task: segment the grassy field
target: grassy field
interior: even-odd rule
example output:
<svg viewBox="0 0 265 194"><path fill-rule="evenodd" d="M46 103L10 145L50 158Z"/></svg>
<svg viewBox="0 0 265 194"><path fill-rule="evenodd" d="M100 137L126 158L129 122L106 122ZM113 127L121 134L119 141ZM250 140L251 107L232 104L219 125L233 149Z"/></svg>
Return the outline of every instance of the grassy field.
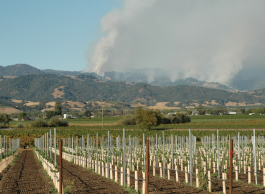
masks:
<svg viewBox="0 0 265 194"><path fill-rule="evenodd" d="M193 134L200 140L200 137L207 135L216 134L217 129L220 129L219 135L237 135L238 132L243 135L249 136L253 133L252 129L260 129L256 131L256 135L265 135L265 115L225 115L223 116L192 116L191 118L192 122L183 124L163 124L155 127L150 131L139 129L139 126L123 126L118 124L118 121L123 117L104 117L104 129L102 129L102 118L95 118L87 119L83 118L77 119L71 119L67 120L71 126L67 127L57 127L57 133L59 138L73 137L82 137L82 135L86 136L90 133L90 137L95 137L97 132L100 136L98 137L107 136L107 131L109 130L112 137L122 136L122 129L126 128L126 136L135 136L142 138L143 132L147 136L155 136L155 134L162 135L162 131L165 131L166 136L174 135L181 136L188 136L188 129L191 129ZM0 134L13 138L20 138L22 145L33 145L35 137L39 137L53 128L31 128L29 124L33 121L22 121L24 125L24 129L2 130ZM20 121L12 121L10 127L15 127Z"/></svg>
<svg viewBox="0 0 265 194"><path fill-rule="evenodd" d="M208 116L191 116L191 123L179 124L162 124L153 128L158 130L169 129L228 129L251 129L255 128L260 129L265 128L265 115L222 115L224 116L218 115L212 115ZM66 120L70 126L66 129L77 129L79 128L91 130L98 130L102 129L102 117L92 118L90 119L86 118L74 119L70 119ZM104 129L112 130L115 129L117 130L125 128L128 129L139 129L139 126L125 126L119 125L118 121L123 117L104 117ZM17 124L22 123L28 128L33 121L11 121L10 124L11 127L16 127Z"/></svg>
<svg viewBox="0 0 265 194"><path fill-rule="evenodd" d="M77 124L80 123L88 123L88 124L90 123L97 124L95 123L102 124L102 117L95 117L97 118L93 118L89 119L87 118L71 119L70 119L65 120L69 123ZM123 118L121 117L104 117L103 120L104 118L104 123L116 123Z"/></svg>
<svg viewBox="0 0 265 194"><path fill-rule="evenodd" d="M218 122L231 121L250 120L265 119L265 115L261 115L257 114L258 115L251 115L239 114L237 115L201 115L191 116L191 121L192 123L205 122Z"/></svg>

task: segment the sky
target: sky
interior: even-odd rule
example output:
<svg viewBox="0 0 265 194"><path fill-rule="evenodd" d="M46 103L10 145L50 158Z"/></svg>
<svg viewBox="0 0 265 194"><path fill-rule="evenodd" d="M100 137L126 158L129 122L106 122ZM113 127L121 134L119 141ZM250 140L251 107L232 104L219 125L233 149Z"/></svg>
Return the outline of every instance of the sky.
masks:
<svg viewBox="0 0 265 194"><path fill-rule="evenodd" d="M248 69L254 70L253 75L262 71L265 75L265 35L265 13L264 9L265 5L265 0L235 0L231 1L227 0L201 0L197 1L191 0L124 0L120 9L113 10L106 14L100 21L101 31L105 33L97 42L93 50L86 70L102 74L108 71L126 71L131 68L137 69L144 68L159 68L167 72L172 81L192 77L196 79L211 82L218 82L226 85L230 84L234 77ZM153 75L152 71L146 71L150 80L157 75Z"/></svg>
<svg viewBox="0 0 265 194"><path fill-rule="evenodd" d="M80 71L86 68L88 64L87 59L95 43L102 35L100 31L100 21L103 16L109 12L121 6L121 1L117 0L82 0L78 1L62 0L47 0L43 1L29 0L14 0L10 1L0 1L0 66L6 66L16 64L28 64L39 69L52 69L61 70Z"/></svg>
<svg viewBox="0 0 265 194"><path fill-rule="evenodd" d="M22 63L31 65L40 69L48 69L95 72L102 75L108 71L118 71L123 72L129 69L139 69L144 68L161 69L173 80L192 77L196 79L211 82L219 82L228 86L235 76L242 76L251 71L252 78L262 71L262 77L265 73L265 19L265 0L217 0L202 0L198 1L190 0L82 0L78 1L62 0L47 0L43 1L29 0L14 0L10 1L0 1L0 65L4 66ZM156 75L147 71L150 82Z"/></svg>

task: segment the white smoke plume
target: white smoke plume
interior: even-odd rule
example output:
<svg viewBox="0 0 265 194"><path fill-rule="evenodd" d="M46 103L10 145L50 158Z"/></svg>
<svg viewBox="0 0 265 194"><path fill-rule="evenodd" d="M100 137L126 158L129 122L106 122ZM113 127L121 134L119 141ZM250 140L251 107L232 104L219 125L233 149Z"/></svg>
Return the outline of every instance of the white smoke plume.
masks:
<svg viewBox="0 0 265 194"><path fill-rule="evenodd" d="M97 43L90 58L86 71L101 73L109 71L123 71L129 68L160 68L168 71L173 81L177 79L191 77L201 80L219 82L225 84L229 84L230 80L244 67L264 65L265 59L265 48L264 44L265 24L265 0L259 0L252 1L246 0L221 1L205 0L198 1L186 0L125 0L122 9L117 9L110 12L101 19L101 27L103 35Z"/></svg>

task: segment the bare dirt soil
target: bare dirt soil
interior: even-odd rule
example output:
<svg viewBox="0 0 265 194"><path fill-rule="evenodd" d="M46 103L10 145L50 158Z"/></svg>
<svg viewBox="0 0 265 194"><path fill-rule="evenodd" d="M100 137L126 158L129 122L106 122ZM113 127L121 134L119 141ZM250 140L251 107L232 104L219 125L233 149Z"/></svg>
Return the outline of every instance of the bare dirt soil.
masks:
<svg viewBox="0 0 265 194"><path fill-rule="evenodd" d="M196 188L184 185L185 177L185 173L183 172L179 172L179 182L176 182L176 176L175 171L170 171L170 180L167 180L167 170L165 170L165 175L166 179L161 178L159 177L160 173L160 168L155 168L157 177L154 178L161 180L154 185L157 187L162 184L161 189L166 190L168 187L169 189L168 184L174 185L175 183L179 183L178 189L182 188L183 190L179 192L164 192L165 193L209 193L208 191L204 190L203 191L199 189L195 190L191 190ZM255 186L257 185L251 184L247 184L247 180L246 175L239 174L239 181L233 181L233 194L245 194L249 193L256 194L264 194L265 192L265 187ZM223 191L222 181L212 181L212 193L217 194L222 193ZM229 193L229 181L226 181L226 192ZM262 176L258 176L258 184L262 184ZM196 178L194 175L192 179L193 180L193 184L194 186L196 182ZM149 168L151 169L149 171L152 176L153 174L153 168ZM254 174L252 177L252 183L254 183ZM233 176L234 180L235 180L235 173L233 173ZM180 165L178 165L178 169L180 170ZM193 171L195 172L195 167ZM229 176L229 172L228 170L228 174ZM190 175L188 175L189 179ZM189 189L185 188L189 187Z"/></svg>
<svg viewBox="0 0 265 194"><path fill-rule="evenodd" d="M69 187L69 191L66 193L114 193L112 194L117 193L117 194L122 193L128 193L124 190L125 189L112 181L99 175L95 173L91 172L84 168L76 165L72 163L65 160L63 160L63 184L64 188L65 188Z"/></svg>
<svg viewBox="0 0 265 194"><path fill-rule="evenodd" d="M30 150L22 150L22 151L18 158L16 162L12 167L8 169L2 174L3 178L0 182L0 193L6 194L29 193L35 194L38 193L50 193L50 189L54 186L44 177L43 170L39 164L37 162L34 156L33 151L33 150L28 149Z"/></svg>

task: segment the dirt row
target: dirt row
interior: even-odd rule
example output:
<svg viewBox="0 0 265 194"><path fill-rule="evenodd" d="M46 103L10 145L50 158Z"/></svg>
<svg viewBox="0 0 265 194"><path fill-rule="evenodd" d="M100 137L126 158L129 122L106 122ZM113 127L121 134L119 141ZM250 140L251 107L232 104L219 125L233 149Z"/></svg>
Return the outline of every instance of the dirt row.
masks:
<svg viewBox="0 0 265 194"><path fill-rule="evenodd" d="M86 169L80 166L74 164L63 159L63 182L64 188L71 187L71 189L67 189L67 193L128 193L120 185L112 181ZM151 176L152 174L152 170L150 167L149 186L149 194L168 193L190 194L192 193L205 194L209 192L196 188L183 184L185 183L173 181ZM134 180L131 176L131 187L134 188ZM142 181L139 181L139 188L142 188ZM122 173L118 173L119 181ZM113 170L113 175L115 174Z"/></svg>
<svg viewBox="0 0 265 194"><path fill-rule="evenodd" d="M7 168L1 175L0 188L0 193L49 193L53 187L52 183L47 180L43 173L43 169L39 165L33 153L33 150L23 150L16 162L11 168ZM63 160L63 185L66 193L128 193L125 189L118 184L93 172L65 160ZM171 180L164 179L159 177L159 168L156 168L156 176L152 176L154 168L150 167L149 172L149 194L172 193L177 193L190 194L194 193L203 194L208 194L208 191L189 186L184 183L185 175L183 172L179 172L179 182L175 182L175 172L171 170L170 177ZM265 188L242 182L233 182L233 193L238 194L244 194L248 193L257 194L265 193ZM217 182L213 187L213 193L222 193L222 182ZM134 179L131 177L132 188L134 188ZM245 175L241 176L238 178L244 181ZM139 188L142 188L142 182L139 180ZM228 193L229 182L225 185ZM195 177L193 177L193 181L195 184ZM167 169L165 172L167 178ZM120 172L118 176L120 181Z"/></svg>
<svg viewBox="0 0 265 194"><path fill-rule="evenodd" d="M37 161L34 156L33 150L22 150L22 151L18 158L16 162L11 168L7 168L1 175L2 179L0 182L0 193L6 194L29 193L50 193L50 191L53 187L52 183L47 180L44 175L42 167L37 163Z"/></svg>
<svg viewBox="0 0 265 194"><path fill-rule="evenodd" d="M233 179L234 177L233 186L233 194L244 194L248 193L257 194L264 194L265 192L265 187L256 186L256 185L247 183L247 175L239 173L239 181L235 181L235 173L233 173ZM223 186L221 181L213 181L212 184L212 193L214 193L218 194L223 192ZM167 182L176 182L176 175L175 171L170 171L170 179L172 180L166 180ZM185 174L184 172L180 172L178 173L179 177L179 182L184 183L185 179ZM157 177L156 178L160 180L165 180L159 177L160 173L159 167L155 169ZM229 193L229 181L226 181L226 192ZM262 185L262 176L258 176L258 183ZM150 174L150 176L153 175L153 168L149 168ZM196 178L194 175L193 177L193 184L194 186L196 182ZM202 191L204 192L193 192L196 193L210 193L206 191ZM167 170L165 170L165 175L166 179L167 179ZM254 183L254 175L252 175L252 183ZM165 189L167 184L165 182L164 187ZM178 165L178 169L180 169L180 165ZM195 168L193 171L195 172ZM229 172L228 170L228 174L229 176ZM189 179L190 175L188 175Z"/></svg>

